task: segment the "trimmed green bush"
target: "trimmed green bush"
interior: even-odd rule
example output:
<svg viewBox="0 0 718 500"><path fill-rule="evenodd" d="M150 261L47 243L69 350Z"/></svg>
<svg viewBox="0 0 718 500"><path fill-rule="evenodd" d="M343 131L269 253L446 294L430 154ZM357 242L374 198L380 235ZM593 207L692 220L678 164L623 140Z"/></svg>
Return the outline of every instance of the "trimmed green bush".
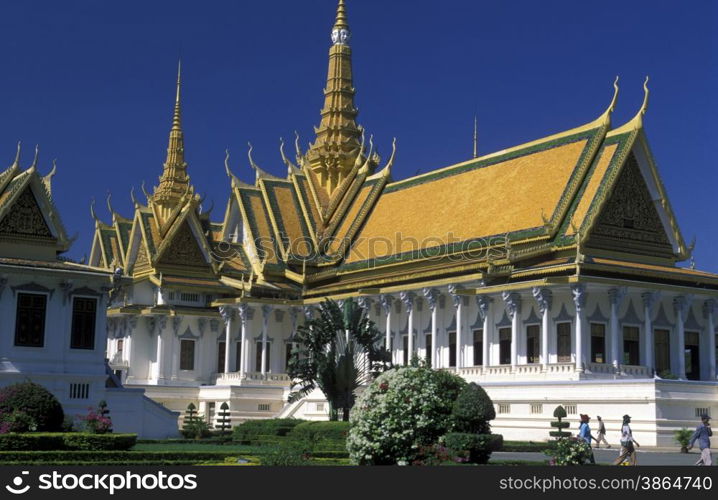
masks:
<svg viewBox="0 0 718 500"><path fill-rule="evenodd" d="M291 432L293 428L306 421L299 419L288 419L277 419L255 420L247 421L233 428L233 441L245 444L254 444L259 442L263 442L267 444L276 444L282 441L282 438Z"/></svg>
<svg viewBox="0 0 718 500"><path fill-rule="evenodd" d="M470 463L481 464L487 464L492 452L501 449L503 442L503 436L495 434L460 433L448 433L444 438L445 446L456 455L465 457Z"/></svg>
<svg viewBox="0 0 718 500"><path fill-rule="evenodd" d="M351 414L352 427L347 438L347 447L353 462L363 465L411 464L418 458L420 449L435 445L440 437L450 431L453 420L451 415L454 401L466 383L463 379L447 371L433 370L424 366L406 366L383 373L369 385L359 398Z"/></svg>
<svg viewBox="0 0 718 500"><path fill-rule="evenodd" d="M7 451L15 450L19 451L24 450L42 451L57 450L85 450L89 451L108 450L128 450L136 444L137 434L102 434L76 433L8 433L0 436L0 450Z"/></svg>
<svg viewBox="0 0 718 500"><path fill-rule="evenodd" d="M316 421L312 422L303 422L293 428L287 436L290 440L306 444L310 450L316 450L320 449L324 450L333 449L346 450L346 440L350 427L350 423L341 421Z"/></svg>
<svg viewBox="0 0 718 500"><path fill-rule="evenodd" d="M55 396L42 386L32 382L28 381L10 385L0 389L0 432L26 432L30 431L47 432L62 431L64 419L64 413L61 405Z"/></svg>
<svg viewBox="0 0 718 500"><path fill-rule="evenodd" d="M492 401L484 389L475 383L471 382L462 389L454 403L452 412L453 422L453 427L456 432L463 433L490 434L490 426L489 421L496 417L494 406Z"/></svg>
<svg viewBox="0 0 718 500"><path fill-rule="evenodd" d="M569 422L561 421L567 416L567 412L563 406L559 405L554 409L553 416L558 420L550 422L550 426L559 430L555 431L550 431L549 435L558 439L567 438L571 436L571 433L563 430L570 426Z"/></svg>
<svg viewBox="0 0 718 500"><path fill-rule="evenodd" d="M99 464L106 463L162 462L179 461L187 463L198 463L208 461L222 461L231 454L224 452L169 451L165 452L119 451L69 451L0 451L0 464L60 462L90 462Z"/></svg>
<svg viewBox="0 0 718 500"><path fill-rule="evenodd" d="M682 429L674 431L674 437L676 441L680 446L681 453L688 453L688 447L691 438L693 434L692 430L686 428L682 428Z"/></svg>

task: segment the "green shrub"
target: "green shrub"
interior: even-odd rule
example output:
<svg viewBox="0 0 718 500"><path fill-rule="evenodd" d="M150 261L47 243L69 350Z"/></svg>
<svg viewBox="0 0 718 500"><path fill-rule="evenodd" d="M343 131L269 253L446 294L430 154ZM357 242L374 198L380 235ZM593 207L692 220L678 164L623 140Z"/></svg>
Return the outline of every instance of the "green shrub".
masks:
<svg viewBox="0 0 718 500"><path fill-rule="evenodd" d="M260 457L260 463L264 466L302 466L311 464L309 454L302 447L291 444L285 444Z"/></svg>
<svg viewBox="0 0 718 500"><path fill-rule="evenodd" d="M567 412L563 406L559 405L554 409L553 416L558 420L550 422L550 426L559 430L555 431L550 431L549 435L558 439L567 438L571 436L571 433L563 430L570 426L569 422L561 421L567 416Z"/></svg>
<svg viewBox="0 0 718 500"><path fill-rule="evenodd" d="M0 464L29 463L66 462L70 463L81 462L91 462L97 464L148 462L159 462L163 463L177 461L185 463L197 463L211 461L224 461L227 456L232 455L225 452L170 451L162 452L122 451L0 451Z"/></svg>
<svg viewBox="0 0 718 500"><path fill-rule="evenodd" d="M40 385L28 381L10 385L0 389L0 432L26 432L30 431L47 432L61 431L64 419L64 413L61 405L55 396L46 389Z"/></svg>
<svg viewBox="0 0 718 500"><path fill-rule="evenodd" d="M688 447L691 438L694 432L686 428L681 429L674 432L674 437L676 441L680 446L681 453L688 453Z"/></svg>
<svg viewBox="0 0 718 500"><path fill-rule="evenodd" d="M200 418L197 418L189 422L185 423L181 431L182 436L189 439L201 439L206 438L211 436L209 424Z"/></svg>
<svg viewBox="0 0 718 500"><path fill-rule="evenodd" d="M137 434L106 434L70 433L11 433L0 435L0 450L7 451L15 450L19 451L24 450L46 451L55 450L128 450L136 444Z"/></svg>
<svg viewBox="0 0 718 500"><path fill-rule="evenodd" d="M304 443L312 450L321 449L335 449L346 450L346 440L350 427L350 423L341 421L317 421L313 422L303 422L293 428L287 436L292 441Z"/></svg>
<svg viewBox="0 0 718 500"><path fill-rule="evenodd" d="M406 366L383 373L368 386L358 399L351 415L352 426L347 437L347 448L353 461L361 465L410 464L417 458L420 448L435 445L439 438L448 432L452 424L452 411L454 401L466 383L463 379L447 371L436 371L424 366Z"/></svg>
<svg viewBox="0 0 718 500"><path fill-rule="evenodd" d="M501 449L503 443L503 439L502 435L490 434L462 433L451 432L444 437L444 444L454 455L463 456L468 459L468 462L478 464L487 464L492 452Z"/></svg>
<svg viewBox="0 0 718 500"><path fill-rule="evenodd" d="M454 402L452 413L454 431L464 433L490 434L490 426L489 421L494 419L496 416L493 402L483 388L474 383L470 383L463 388Z"/></svg>
<svg viewBox="0 0 718 500"><path fill-rule="evenodd" d="M98 434L76 433L66 433L63 438L65 447L70 450L93 450L97 451L108 450L129 450L136 444L137 434Z"/></svg>
<svg viewBox="0 0 718 500"><path fill-rule="evenodd" d="M275 444L282 439L276 439L286 436L295 427L306 420L288 418L288 419L249 420L233 428L233 440L245 444L255 443L260 440L274 441L269 444Z"/></svg>
<svg viewBox="0 0 718 500"><path fill-rule="evenodd" d="M559 439L554 449L546 450L545 454L554 456L551 465L582 465L589 461L592 455L592 451L589 445L585 440L572 437Z"/></svg>

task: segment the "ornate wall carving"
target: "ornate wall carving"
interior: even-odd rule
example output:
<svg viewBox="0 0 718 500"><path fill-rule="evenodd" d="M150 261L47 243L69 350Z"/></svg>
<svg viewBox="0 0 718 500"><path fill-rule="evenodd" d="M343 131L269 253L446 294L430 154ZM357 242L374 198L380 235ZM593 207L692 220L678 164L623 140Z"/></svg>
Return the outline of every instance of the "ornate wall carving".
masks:
<svg viewBox="0 0 718 500"><path fill-rule="evenodd" d="M53 238L52 234L44 218L41 210L30 188L27 188L17 199L7 215L0 222L0 234L7 235L19 235L24 237L45 238Z"/></svg>

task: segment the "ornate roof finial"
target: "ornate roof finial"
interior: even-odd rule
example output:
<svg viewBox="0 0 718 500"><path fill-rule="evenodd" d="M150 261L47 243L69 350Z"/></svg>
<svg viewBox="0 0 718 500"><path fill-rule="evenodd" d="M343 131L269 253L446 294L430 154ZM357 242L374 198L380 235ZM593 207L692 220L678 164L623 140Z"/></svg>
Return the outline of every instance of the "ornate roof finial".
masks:
<svg viewBox="0 0 718 500"><path fill-rule="evenodd" d="M141 184L141 187L142 191L146 198L146 201L149 203L152 197L151 196L148 192L145 187L145 181L143 180Z"/></svg>
<svg viewBox="0 0 718 500"><path fill-rule="evenodd" d="M337 11L336 20L331 34L331 38L334 45L345 45L348 41L351 35L349 28L344 0L339 0Z"/></svg>
<svg viewBox="0 0 718 500"><path fill-rule="evenodd" d="M226 174L231 180L233 177L233 175L229 166L230 153L228 148L226 149L225 150L225 158L224 162Z"/></svg>
<svg viewBox="0 0 718 500"><path fill-rule="evenodd" d="M21 141L18 141L17 146L16 156L13 164L12 167L19 167L20 164L19 164L21 149Z"/></svg>
<svg viewBox="0 0 718 500"><path fill-rule="evenodd" d="M134 186L132 186L130 194L132 202L136 209L137 208L140 206L140 205L138 201L135 196L135 190Z"/></svg>
<svg viewBox="0 0 718 500"><path fill-rule="evenodd" d="M172 130L180 130L181 126L181 104L180 100L181 86L181 58L178 62L177 82L176 87L176 98L174 112L173 117Z"/></svg>
<svg viewBox="0 0 718 500"><path fill-rule="evenodd" d="M111 204L111 200L112 196L110 191L108 190L107 194L106 203L108 210L112 218L113 216L114 218L114 212L113 208Z"/></svg>
<svg viewBox="0 0 718 500"><path fill-rule="evenodd" d="M647 86L649 80L649 76L646 76L643 87L644 91L644 98L640 111L639 110L640 115L645 115L646 112L648 107L649 95L649 90Z"/></svg>
<svg viewBox="0 0 718 500"><path fill-rule="evenodd" d="M33 162L30 167L31 168L33 169L37 167L37 165L39 154L39 144L36 144L34 157Z"/></svg>
<svg viewBox="0 0 718 500"><path fill-rule="evenodd" d="M478 122L477 115L475 115L474 120L474 126L473 147L473 158L477 158L478 156Z"/></svg>
<svg viewBox="0 0 718 500"><path fill-rule="evenodd" d="M95 209L95 198L93 197L91 201L90 210L91 216L95 222L99 222L99 219L96 214Z"/></svg>
<svg viewBox="0 0 718 500"><path fill-rule="evenodd" d="M181 59L178 63L176 89L176 96L167 152L167 156L164 164L159 186L155 190L154 195L150 198L162 208L161 213L168 215L175 206L180 203L189 184L189 177L187 173L187 166L184 155L184 140L181 122Z"/></svg>

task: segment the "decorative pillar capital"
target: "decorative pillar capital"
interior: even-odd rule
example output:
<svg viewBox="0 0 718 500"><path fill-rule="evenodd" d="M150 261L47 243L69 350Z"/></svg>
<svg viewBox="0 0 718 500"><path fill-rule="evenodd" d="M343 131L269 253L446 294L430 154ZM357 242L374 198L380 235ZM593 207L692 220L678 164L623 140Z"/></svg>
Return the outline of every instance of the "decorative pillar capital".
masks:
<svg viewBox="0 0 718 500"><path fill-rule="evenodd" d="M175 335L179 335L179 331L182 321L182 317L180 316L173 316L172 319L172 329Z"/></svg>
<svg viewBox="0 0 718 500"><path fill-rule="evenodd" d="M538 305L540 311L542 315L550 311L552 304L552 292L549 288L534 287L532 290L533 295Z"/></svg>
<svg viewBox="0 0 718 500"><path fill-rule="evenodd" d="M73 287L73 281L68 279L64 279L59 283L59 287L62 293L63 301L63 305L66 305Z"/></svg>
<svg viewBox="0 0 718 500"><path fill-rule="evenodd" d="M370 310L373 299L370 297L366 296L362 296L357 299L357 304L358 304L360 308L364 310L366 314L369 314L369 310Z"/></svg>
<svg viewBox="0 0 718 500"><path fill-rule="evenodd" d="M688 295L683 295L674 297L673 302L674 310L676 315L680 314L684 322L686 319L686 314L691 306L692 300L692 296Z"/></svg>
<svg viewBox="0 0 718 500"><path fill-rule="evenodd" d="M577 283L570 286L574 303L576 308L577 313L580 313L586 305L587 297L586 285L581 283Z"/></svg>
<svg viewBox="0 0 718 500"><path fill-rule="evenodd" d="M273 309L273 306L267 304L263 304L261 308L262 313L264 322L267 323L269 319L269 317Z"/></svg>
<svg viewBox="0 0 718 500"><path fill-rule="evenodd" d="M240 318L242 322L246 322L247 320L251 320L253 315L254 309L246 303L241 303L237 308Z"/></svg>
<svg viewBox="0 0 718 500"><path fill-rule="evenodd" d="M493 300L490 296L486 295L476 295L476 301L480 315L482 320L486 319L488 314L490 305Z"/></svg>
<svg viewBox="0 0 718 500"><path fill-rule="evenodd" d="M430 310L433 312L436 308L438 304L438 300L440 296L439 290L435 288L424 288L423 291L424 296L427 300Z"/></svg>
<svg viewBox="0 0 718 500"><path fill-rule="evenodd" d="M307 321L312 319L313 318L314 310L314 306L310 305L306 305L304 306L303 307L303 313Z"/></svg>
<svg viewBox="0 0 718 500"><path fill-rule="evenodd" d="M413 309L416 296L415 292L409 292L403 291L405 292L400 292L400 297L402 302L406 305L406 309L408 313L411 313Z"/></svg>
<svg viewBox="0 0 718 500"><path fill-rule="evenodd" d="M718 308L718 304L715 299L707 299L703 305L703 316L706 318L712 317L715 313L716 309Z"/></svg>
<svg viewBox="0 0 718 500"><path fill-rule="evenodd" d="M219 306L219 312L221 317L225 324L226 325L235 318L236 312L233 306Z"/></svg>
<svg viewBox="0 0 718 500"><path fill-rule="evenodd" d="M506 310L512 321L516 316L518 314L520 314L521 308L521 295L516 292L510 292L506 291L502 293L502 297L505 303Z"/></svg>
<svg viewBox="0 0 718 500"><path fill-rule="evenodd" d="M627 293L627 287L616 287L608 290L608 293L610 304L618 306L621 302Z"/></svg>
<svg viewBox="0 0 718 500"><path fill-rule="evenodd" d="M641 297L643 302L644 308L646 308L650 311L658 300L660 299L660 291L647 291L643 293L642 292Z"/></svg>
<svg viewBox="0 0 718 500"><path fill-rule="evenodd" d="M379 300L382 307L387 314L391 312L391 308L394 301L394 297L392 295L384 294L380 296Z"/></svg>
<svg viewBox="0 0 718 500"><path fill-rule="evenodd" d="M464 296L460 295L461 287L451 284L448 288L449 294L451 295L453 304L456 309L463 303Z"/></svg>

